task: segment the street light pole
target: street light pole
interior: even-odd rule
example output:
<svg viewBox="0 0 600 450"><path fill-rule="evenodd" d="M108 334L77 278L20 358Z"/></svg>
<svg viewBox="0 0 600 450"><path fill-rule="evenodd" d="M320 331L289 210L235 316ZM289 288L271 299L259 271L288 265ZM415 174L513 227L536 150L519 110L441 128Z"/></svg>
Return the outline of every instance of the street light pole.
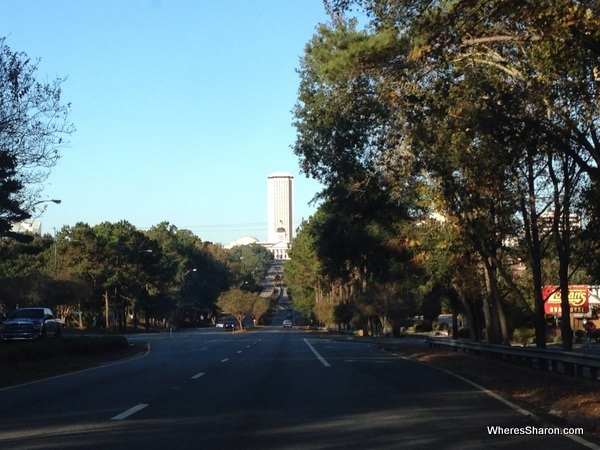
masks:
<svg viewBox="0 0 600 450"><path fill-rule="evenodd" d="M55 281L58 279L57 274L57 238L56 229L55 227L53 228L54 234L54 271Z"/></svg>
<svg viewBox="0 0 600 450"><path fill-rule="evenodd" d="M57 199L49 199L47 200L41 200L36 202L31 205L34 206L35 206L42 203L53 202L51 203L60 204L61 202L61 200Z"/></svg>

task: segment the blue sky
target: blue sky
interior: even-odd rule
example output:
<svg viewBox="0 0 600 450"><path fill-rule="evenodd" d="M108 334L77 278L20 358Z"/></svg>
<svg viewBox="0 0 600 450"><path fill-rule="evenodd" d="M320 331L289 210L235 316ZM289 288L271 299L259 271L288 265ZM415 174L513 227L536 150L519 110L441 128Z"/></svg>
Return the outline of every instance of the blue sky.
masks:
<svg viewBox="0 0 600 450"><path fill-rule="evenodd" d="M291 111L296 101L299 81L296 71L305 46L315 32L316 26L328 20L321 0L0 0L0 34L12 51L22 51L32 58L41 58L38 78L68 77L63 86L63 101L72 103L71 120L77 129L44 187L42 198L60 198L61 205L50 204L36 219L42 222L43 233L82 221L92 226L104 221L127 220L142 230L164 221L196 233L202 240L226 244L246 234L266 240L266 189L268 173L284 171L294 175L296 226L316 210L307 204L322 187L299 172L298 159L291 150L296 135Z"/></svg>

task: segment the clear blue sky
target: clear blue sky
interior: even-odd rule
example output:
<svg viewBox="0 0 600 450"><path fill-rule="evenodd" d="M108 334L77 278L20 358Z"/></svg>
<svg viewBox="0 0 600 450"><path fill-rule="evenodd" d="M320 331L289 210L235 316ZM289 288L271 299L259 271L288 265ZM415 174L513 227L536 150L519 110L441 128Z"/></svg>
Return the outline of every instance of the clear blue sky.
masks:
<svg viewBox="0 0 600 450"><path fill-rule="evenodd" d="M307 205L321 185L300 173L298 160L291 150L296 135L291 111L296 101L299 81L296 71L305 46L314 33L317 25L328 20L321 0L0 0L0 34L12 51L23 51L33 58L41 58L38 78L69 77L63 85L63 101L72 103L71 120L77 129L44 187L42 198L62 199L62 205L49 204L39 217L44 233L82 221L92 226L101 222L127 220L142 230L164 221L195 233L203 240L226 244L246 234L266 240L266 180L270 172L284 171L295 175L295 223L313 214L316 207Z"/></svg>

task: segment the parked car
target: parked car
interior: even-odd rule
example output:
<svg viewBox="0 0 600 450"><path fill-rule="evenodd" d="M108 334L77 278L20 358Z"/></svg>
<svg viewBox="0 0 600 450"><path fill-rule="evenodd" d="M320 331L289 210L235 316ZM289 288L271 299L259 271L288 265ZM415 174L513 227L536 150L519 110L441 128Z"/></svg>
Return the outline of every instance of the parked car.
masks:
<svg viewBox="0 0 600 450"><path fill-rule="evenodd" d="M0 326L0 337L4 340L16 340L39 339L43 338L47 336L61 337L62 333L63 324L61 320L55 317L49 308L39 307L32 307L28 308L17 308Z"/></svg>
<svg viewBox="0 0 600 450"><path fill-rule="evenodd" d="M292 321L293 320L287 319L283 321L283 327L289 327L291 328L293 324Z"/></svg>

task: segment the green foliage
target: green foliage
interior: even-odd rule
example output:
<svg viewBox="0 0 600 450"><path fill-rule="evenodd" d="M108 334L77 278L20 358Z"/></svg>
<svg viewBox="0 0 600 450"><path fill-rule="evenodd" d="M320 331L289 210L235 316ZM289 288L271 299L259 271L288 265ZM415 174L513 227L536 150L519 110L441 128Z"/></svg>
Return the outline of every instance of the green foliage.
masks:
<svg viewBox="0 0 600 450"><path fill-rule="evenodd" d="M254 314L256 312L266 311L264 301L267 301L258 295L253 293L234 288L222 293L217 300L217 306L222 312L232 314L238 322L241 330L243 327L243 320L246 316Z"/></svg>
<svg viewBox="0 0 600 450"><path fill-rule="evenodd" d="M514 329L512 337L515 342L519 344L523 347L525 347L533 342L535 337L535 330L532 328L520 327L522 328Z"/></svg>
<svg viewBox="0 0 600 450"><path fill-rule="evenodd" d="M0 229L0 237L11 236L16 238L20 236L10 232L12 223L29 218L34 210L41 183L45 180L60 157L60 151L66 145L65 138L75 130L68 122L70 105L61 103L61 85L65 79L58 78L49 82L37 79L38 62L28 57L25 53L12 51L6 44L6 38L0 38Z"/></svg>
<svg viewBox="0 0 600 450"><path fill-rule="evenodd" d="M4 343L0 347L0 361L7 364L17 364L22 361L28 361L55 358L64 354L64 347L60 339L45 339L41 340L28 342L16 342Z"/></svg>
<svg viewBox="0 0 600 450"><path fill-rule="evenodd" d="M204 242L187 230L179 230L165 221L145 232L138 230L127 221L114 223L105 222L93 227L83 223L63 227L56 235L55 241L51 236L35 237L28 244L4 240L0 241L0 293L3 311L14 309L15 304L49 306L67 322L85 327L91 325L88 318L97 317L97 325L105 325L106 304L109 309L111 324L123 330L128 322L135 327L142 317L148 329L152 321L177 320L179 326L196 326L209 322L216 312L215 303L220 293L228 289L235 278L228 251L215 244ZM69 319L76 310L75 320Z"/></svg>
<svg viewBox="0 0 600 450"><path fill-rule="evenodd" d="M597 62L600 37L595 19L600 11L594 2L523 3L513 4L501 1L466 0L450 3L374 0L327 0L333 21L320 27L307 46L300 71L300 95L294 111L298 136L294 149L305 173L323 182L326 214L313 239L322 277L357 299L374 298L375 286L389 282L383 278L400 272L381 270L372 256L391 240L377 230L401 230L402 215L385 219L395 201L422 225L427 219L419 213L429 208L443 215L453 232L427 227L433 234L449 236L432 241L415 226L406 233L417 251L418 283L401 283L403 289L418 289L421 299L428 299L439 289L452 294L454 308L460 299L473 320L482 313L490 341L507 342L505 318L518 314L500 314L499 306L521 313L534 321L541 346L544 330L541 294L543 266L552 248L561 265L551 278L567 282L566 268L580 265L574 258L587 252L575 234L556 225L551 233L543 233L541 212L553 209L561 214L555 223L566 224L581 191L587 175L592 181L600 180L598 141L595 135L597 111ZM347 20L343 14L358 6L370 21L365 30L358 30L356 20ZM514 261L525 261L530 271L529 285L515 278ZM371 313L377 302L363 302L365 315ZM400 266L385 253L381 253L384 264ZM480 335L483 325L473 323L475 337ZM435 300L427 303L435 314ZM553 234L554 248L547 243Z"/></svg>
<svg viewBox="0 0 600 450"><path fill-rule="evenodd" d="M321 301L316 303L313 309L314 314L318 322L326 326L336 324L335 319L334 312L335 306L332 302Z"/></svg>
<svg viewBox="0 0 600 450"><path fill-rule="evenodd" d="M261 319L269 310L271 306L269 299L262 297L258 297L260 298L256 299L252 307L252 313L255 323L260 323Z"/></svg>
<svg viewBox="0 0 600 450"><path fill-rule="evenodd" d="M262 280L271 262L272 257L270 252L263 246L256 244L244 245L234 247L228 251L228 260L233 277L232 284L237 285L242 288L256 292L260 289L259 284Z"/></svg>
<svg viewBox="0 0 600 450"><path fill-rule="evenodd" d="M30 214L25 211L17 199L24 189L23 183L17 177L16 157L5 150L0 150L0 236L9 236L12 223L24 220L30 217Z"/></svg>
<svg viewBox="0 0 600 450"><path fill-rule="evenodd" d="M315 222L311 219L303 222L300 226L294 239L294 243L289 253L290 259L284 263L284 276L288 289L288 293L291 293L293 297L294 307L308 317L312 316L312 310L316 303L316 296L318 291L323 288L322 273L321 264L316 253L316 248L315 235L312 229Z"/></svg>

